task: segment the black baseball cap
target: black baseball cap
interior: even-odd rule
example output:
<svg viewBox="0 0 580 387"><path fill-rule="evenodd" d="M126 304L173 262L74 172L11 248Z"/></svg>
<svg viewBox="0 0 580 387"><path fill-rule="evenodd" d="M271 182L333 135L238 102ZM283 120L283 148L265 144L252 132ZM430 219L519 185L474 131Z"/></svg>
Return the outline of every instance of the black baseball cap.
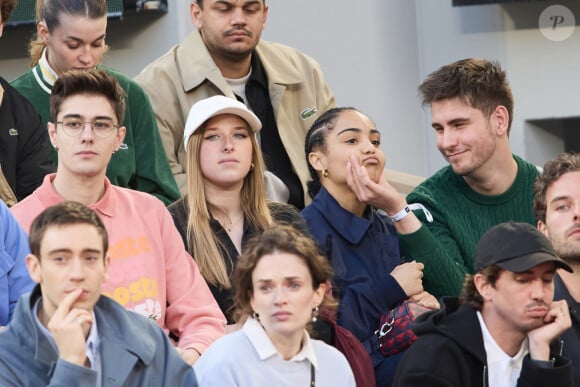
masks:
<svg viewBox="0 0 580 387"><path fill-rule="evenodd" d="M540 264L552 261L556 266L569 272L573 272L572 268L557 255L547 237L529 223L507 222L495 226L488 230L481 238L477 246L474 267L474 271L478 272L487 267L494 264L505 270L518 273L526 271Z"/></svg>

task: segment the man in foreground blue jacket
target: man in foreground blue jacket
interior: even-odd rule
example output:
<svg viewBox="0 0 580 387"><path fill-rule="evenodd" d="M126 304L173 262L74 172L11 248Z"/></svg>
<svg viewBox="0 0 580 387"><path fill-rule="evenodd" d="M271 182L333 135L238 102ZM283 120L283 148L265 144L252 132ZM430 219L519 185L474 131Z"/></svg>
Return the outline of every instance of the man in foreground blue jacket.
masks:
<svg viewBox="0 0 580 387"><path fill-rule="evenodd" d="M546 237L539 231L529 224L508 222L494 226L484 234L477 245L475 263L475 274L467 276L459 303L456 298L443 298L442 309L420 316L414 328L419 338L406 352L399 364L393 385L409 387L418 386L503 386L516 387L573 386L571 362L567 358L551 353L550 345L572 325L566 300L552 301L554 293L554 277L557 269L572 271L569 265L558 257Z"/></svg>
<svg viewBox="0 0 580 387"><path fill-rule="evenodd" d="M101 294L101 286L106 277L109 258L107 254L108 238L104 225L93 211L76 202L65 202L44 210L33 222L29 233L31 252L25 260L30 276L38 284L30 294L22 296L17 305L12 321L0 334L0 385L7 386L198 386L193 369L184 362L165 334L155 322L130 311Z"/></svg>

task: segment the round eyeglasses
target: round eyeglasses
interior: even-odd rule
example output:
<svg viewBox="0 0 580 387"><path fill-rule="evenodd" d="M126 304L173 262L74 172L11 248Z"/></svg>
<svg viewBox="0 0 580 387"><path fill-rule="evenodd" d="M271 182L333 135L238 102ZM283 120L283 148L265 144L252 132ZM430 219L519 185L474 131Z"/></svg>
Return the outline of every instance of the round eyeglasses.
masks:
<svg viewBox="0 0 580 387"><path fill-rule="evenodd" d="M82 132L86 124L88 123L95 136L103 138L108 137L115 130L119 128L119 126L114 124L111 119L98 119L94 121L83 121L77 118L66 118L61 121L55 122L61 125L65 133L70 136L79 136Z"/></svg>

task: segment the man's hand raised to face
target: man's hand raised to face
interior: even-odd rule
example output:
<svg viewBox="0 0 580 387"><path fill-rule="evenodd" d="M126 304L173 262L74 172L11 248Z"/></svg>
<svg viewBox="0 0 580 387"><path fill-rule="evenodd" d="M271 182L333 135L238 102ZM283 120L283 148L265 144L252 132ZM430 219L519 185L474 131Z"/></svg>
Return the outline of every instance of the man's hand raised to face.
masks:
<svg viewBox="0 0 580 387"><path fill-rule="evenodd" d="M571 327L571 320L568 306L565 300L552 301L550 309L544 318L545 324L529 332L528 333L530 356L533 360L550 361L550 343L565 331Z"/></svg>
<svg viewBox="0 0 580 387"><path fill-rule="evenodd" d="M82 289L78 288L68 294L64 297L47 325L48 329L52 334L59 351L60 358L74 364L84 366L86 359L86 338L93 322L93 317L91 312L87 310L72 307L82 293Z"/></svg>

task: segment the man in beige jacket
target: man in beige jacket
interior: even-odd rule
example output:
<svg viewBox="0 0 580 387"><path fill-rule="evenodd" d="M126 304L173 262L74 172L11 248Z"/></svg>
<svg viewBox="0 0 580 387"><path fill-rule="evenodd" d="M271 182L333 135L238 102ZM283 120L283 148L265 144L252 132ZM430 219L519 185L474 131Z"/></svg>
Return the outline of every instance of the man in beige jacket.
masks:
<svg viewBox="0 0 580 387"><path fill-rule="evenodd" d="M260 36L267 20L268 8L264 0L192 0L190 7L191 18L197 29L167 53L146 67L135 79L149 95L172 170L182 195L186 193L185 164L185 150L183 144L183 132L186 118L192 105L201 99L220 94L243 101L262 120L263 128L260 134L260 142L268 170L275 176L273 197L302 209L306 199L306 182L309 176L304 153L304 139L307 131L318 115L335 106L334 96L327 86L319 65L314 60L293 48L261 40Z"/></svg>

